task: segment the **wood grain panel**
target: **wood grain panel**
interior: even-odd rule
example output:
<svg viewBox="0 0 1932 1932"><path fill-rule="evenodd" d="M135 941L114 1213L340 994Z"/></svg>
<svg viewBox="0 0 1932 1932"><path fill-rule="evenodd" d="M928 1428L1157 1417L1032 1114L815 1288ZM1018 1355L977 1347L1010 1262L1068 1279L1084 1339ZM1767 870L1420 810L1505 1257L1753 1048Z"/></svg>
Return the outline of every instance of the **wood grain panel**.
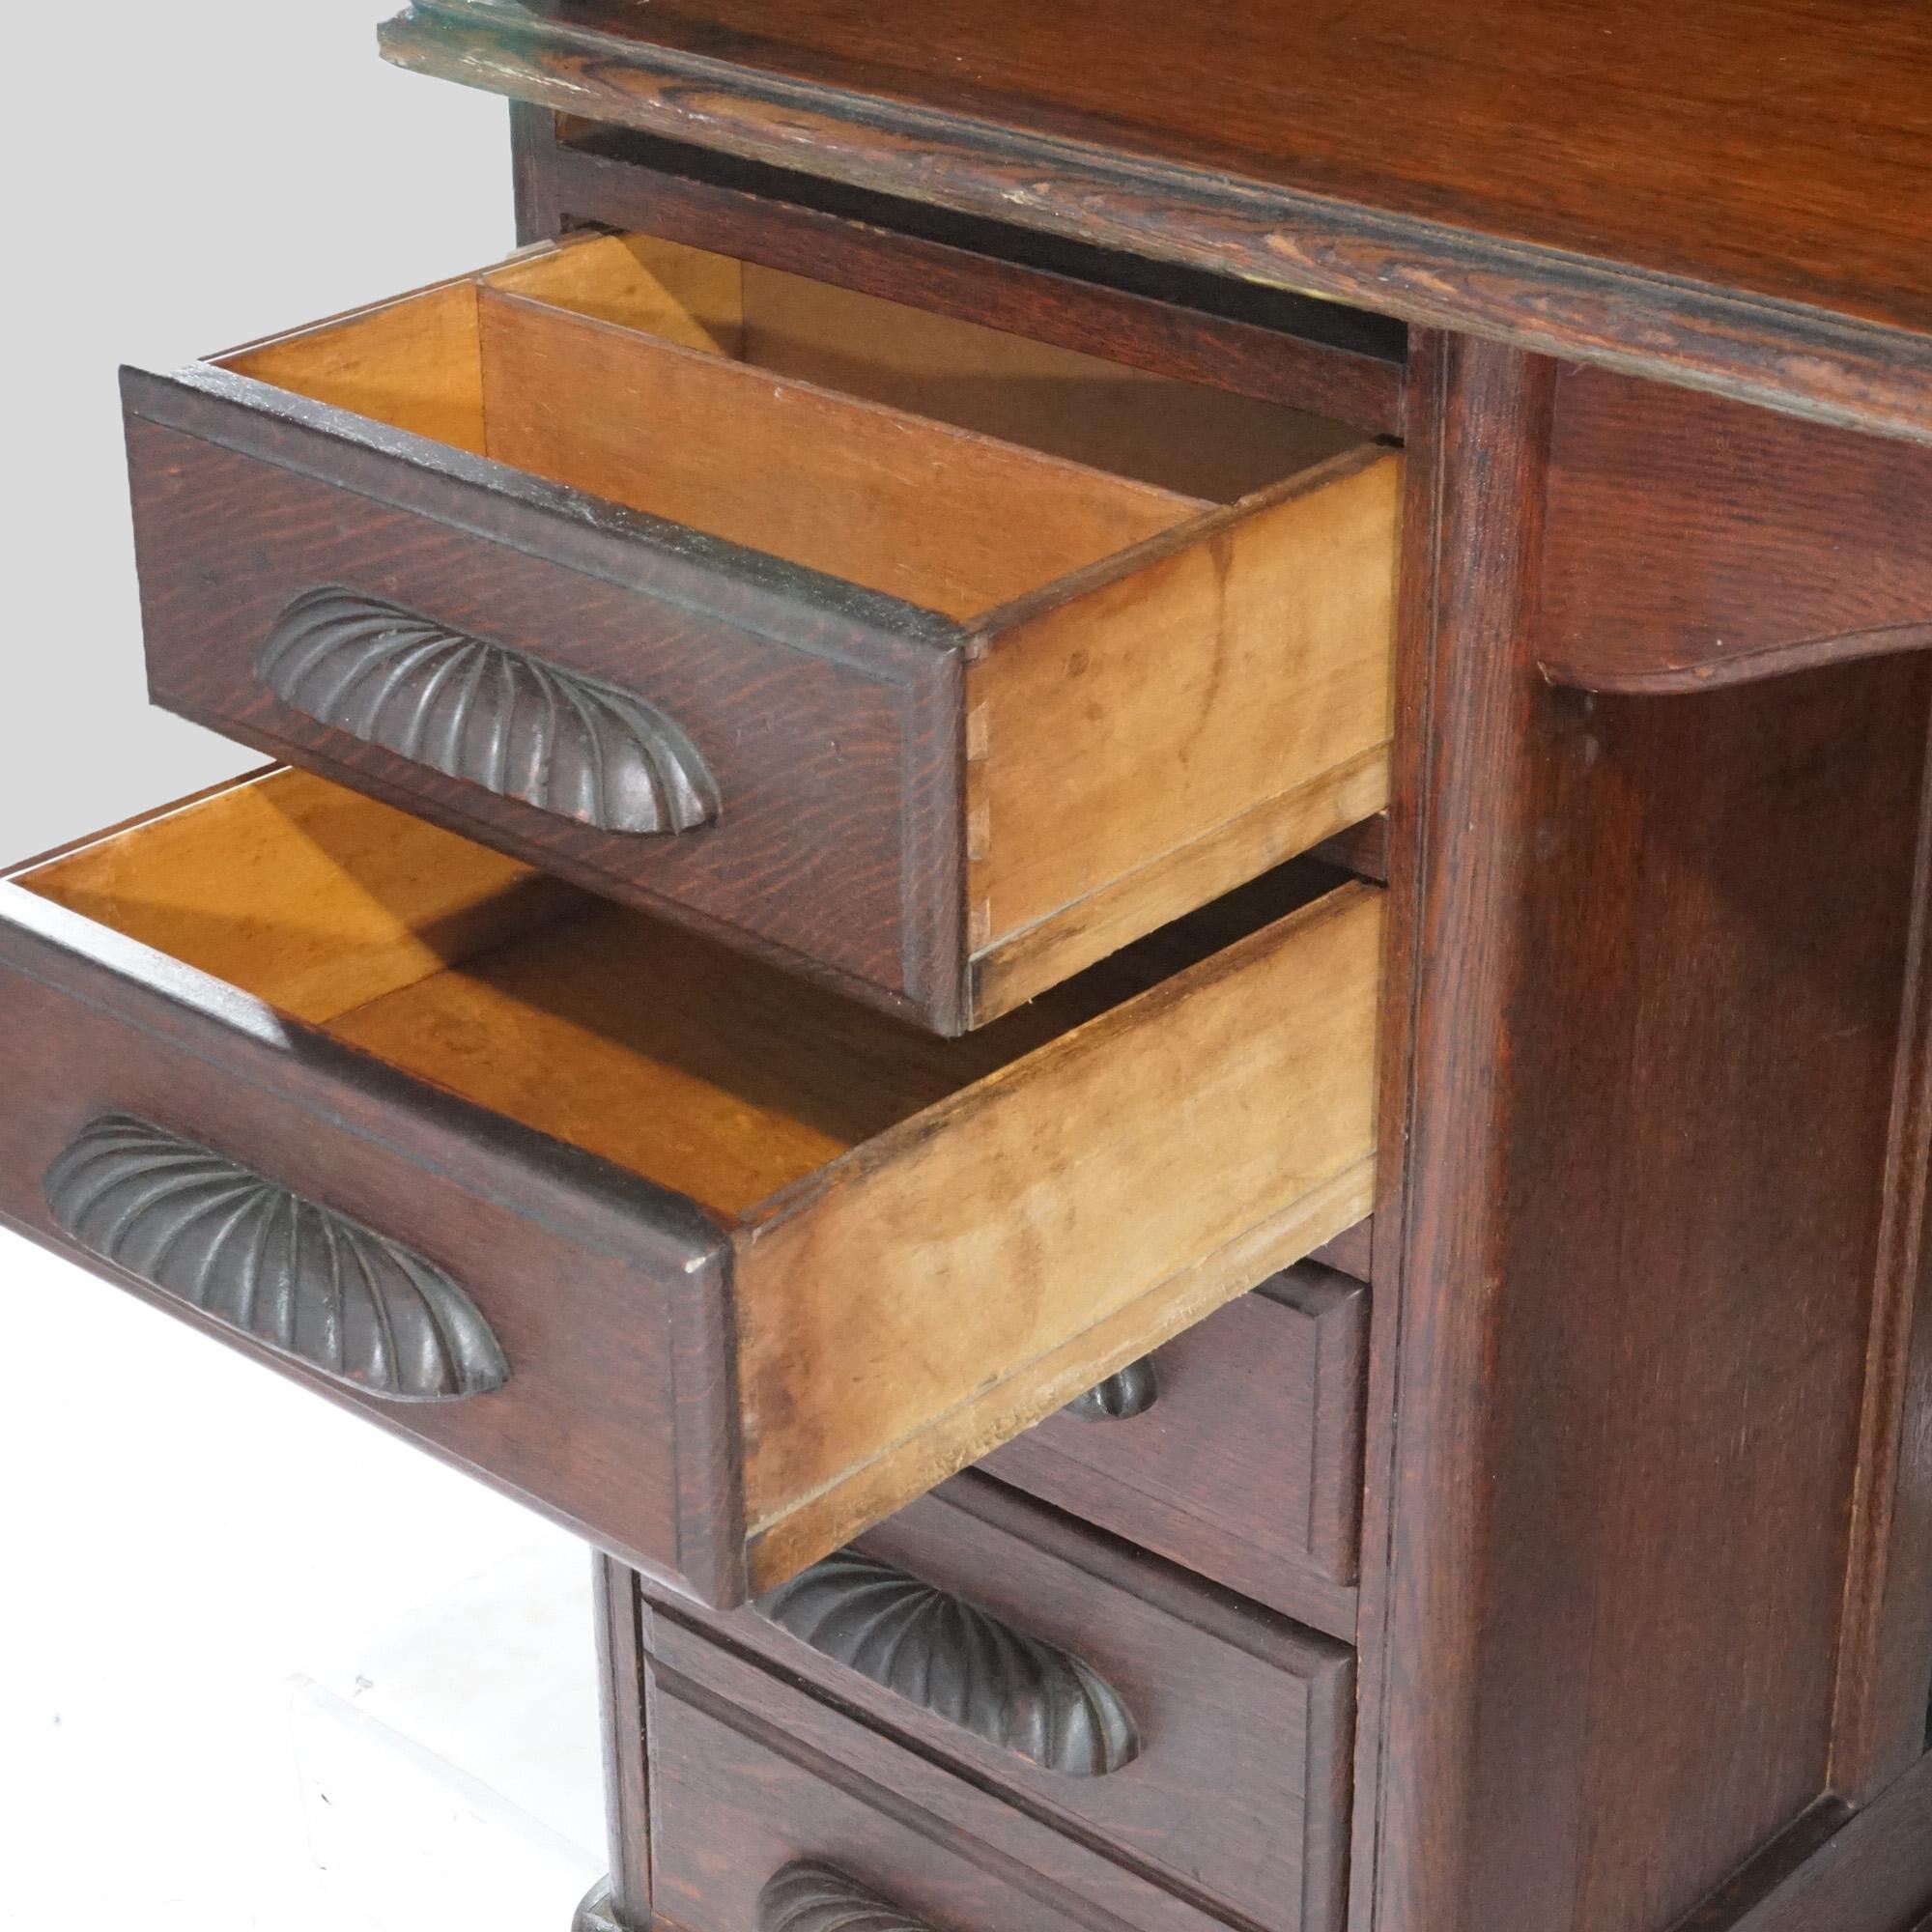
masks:
<svg viewBox="0 0 1932 1932"><path fill-rule="evenodd" d="M1542 661L1549 676L1586 689L1641 692L1686 691L1932 645L1932 525L1923 508L1932 492L1932 452L1778 416L1713 397L1690 396L1599 371L1574 370L1560 380L1551 458L1551 542L1547 559Z"/></svg>
<svg viewBox="0 0 1932 1932"><path fill-rule="evenodd" d="M1433 726L1414 746L1391 845L1391 895L1415 895L1415 924L1396 954L1396 984L1413 1004L1403 1187L1378 1205L1378 1389L1391 1402L1372 1474L1364 1608L1370 1738L1361 1800L1379 1827L1357 1842L1362 1926L1448 1932L1520 1919L1582 1932L1672 1924L1830 1789L1839 1641L1901 1006L1928 690L1922 665L1878 662L1678 699L1592 699L1548 688L1535 668L1552 370L1466 343L1427 357L1431 430L1417 467L1433 538L1417 554L1405 697ZM1668 580L1678 562L1661 547L1647 566Z"/></svg>
<svg viewBox="0 0 1932 1932"><path fill-rule="evenodd" d="M956 618L971 617L1180 523L1199 506L1192 500L939 423L919 421L802 383L775 383L753 365L671 348L591 316L567 315L487 289L481 294L485 406L494 456L520 469Z"/></svg>
<svg viewBox="0 0 1932 1932"><path fill-rule="evenodd" d="M746 266L746 358L781 374L939 420L1194 498L1230 503L1358 444L1360 432L1328 416L1290 412L1200 384L1175 382L1106 357L1048 344L970 319L939 314L809 277Z"/></svg>
<svg viewBox="0 0 1932 1932"><path fill-rule="evenodd" d="M523 864L410 816L329 786L282 774L262 782L230 782L176 809L97 838L36 868L33 890L97 924L107 926L215 978L241 983L281 1010L318 1024L413 982L452 962L546 924L578 902L570 889Z"/></svg>
<svg viewBox="0 0 1932 1932"><path fill-rule="evenodd" d="M228 367L263 382L292 388L316 399L481 456L485 451L477 293L468 280L438 289L408 304L381 304L361 314L300 329L226 357Z"/></svg>
<svg viewBox="0 0 1932 1932"><path fill-rule="evenodd" d="M1311 411L1375 435L1401 433L1403 330L1398 324L1280 290L1180 271L1167 265L1071 244L1010 225L963 218L925 203L864 194L813 174L760 164L593 123L574 123L567 142L547 153L547 189L572 216L729 252L751 262L833 282L894 301L1108 358L1110 362L1288 408Z"/></svg>
<svg viewBox="0 0 1932 1932"><path fill-rule="evenodd" d="M1828 1925L1835 1932L1922 1932L1932 1901L1932 1758L1925 1758L1893 1783L1866 1808L1845 1822L1779 1886L1738 1915L1716 1922L1725 1932L1809 1932ZM1704 1932L1693 1921L1682 1932Z"/></svg>

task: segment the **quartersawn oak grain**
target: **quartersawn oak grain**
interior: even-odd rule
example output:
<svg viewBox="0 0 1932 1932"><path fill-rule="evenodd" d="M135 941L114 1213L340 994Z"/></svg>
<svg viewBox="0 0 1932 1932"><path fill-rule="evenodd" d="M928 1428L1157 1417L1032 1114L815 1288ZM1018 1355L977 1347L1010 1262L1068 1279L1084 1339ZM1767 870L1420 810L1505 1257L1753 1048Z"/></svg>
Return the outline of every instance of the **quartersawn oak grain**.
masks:
<svg viewBox="0 0 1932 1932"><path fill-rule="evenodd" d="M1101 956L1378 810L1383 804L1398 456L1340 424L682 244L639 236L587 237L165 377L125 379L151 686L159 702L484 838L603 894L651 908L949 1035L993 1019ZM406 754L409 721L307 706L262 654L318 596L369 605L650 708L706 774L707 820L666 838L597 826L510 784Z"/></svg>
<svg viewBox="0 0 1932 1932"><path fill-rule="evenodd" d="M0 1211L56 1242L40 1181L58 1151L99 1116L130 1113L254 1170L412 1249L466 1286L511 1365L506 1387L438 1413L384 1417L698 1595L723 1603L781 1578L1361 1216L1370 1194L1379 893L1312 865L1272 875L961 1041L940 1040L300 772L238 784L53 860L3 887L5 960L20 980L0 1010L24 1100L0 1140ZM1262 1139L1250 1122L1285 1086L1299 1095L1294 1131Z"/></svg>

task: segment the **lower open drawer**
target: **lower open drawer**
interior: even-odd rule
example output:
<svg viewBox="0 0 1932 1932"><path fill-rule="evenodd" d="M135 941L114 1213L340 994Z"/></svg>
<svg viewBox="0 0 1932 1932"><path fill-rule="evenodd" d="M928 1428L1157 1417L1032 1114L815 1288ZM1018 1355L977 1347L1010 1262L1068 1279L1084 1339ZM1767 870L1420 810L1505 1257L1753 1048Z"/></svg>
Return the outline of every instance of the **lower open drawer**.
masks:
<svg viewBox="0 0 1932 1932"><path fill-rule="evenodd" d="M239 782L16 873L0 891L0 1212L554 1513L639 1566L719 1605L774 1584L1358 1218L1370 1208L1379 894L1307 862L1268 874L966 1039L940 1040L325 781L286 770Z"/></svg>

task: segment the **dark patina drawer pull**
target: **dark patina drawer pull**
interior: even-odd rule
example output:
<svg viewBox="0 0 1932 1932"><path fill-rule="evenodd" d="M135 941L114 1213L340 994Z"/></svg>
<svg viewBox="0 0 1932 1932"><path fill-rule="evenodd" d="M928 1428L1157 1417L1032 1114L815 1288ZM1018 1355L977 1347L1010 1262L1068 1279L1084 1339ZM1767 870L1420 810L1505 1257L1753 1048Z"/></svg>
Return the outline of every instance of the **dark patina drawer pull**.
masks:
<svg viewBox="0 0 1932 1932"><path fill-rule="evenodd" d="M676 835L717 819L721 803L713 776L684 731L662 711L618 689L516 649L465 635L391 603L338 586L323 586L298 596L285 608L257 658L256 674L283 701L310 718L434 771L602 832Z"/></svg>
<svg viewBox="0 0 1932 1932"><path fill-rule="evenodd" d="M757 1602L757 1613L822 1654L945 1720L1042 1770L1079 1778L1116 1773L1139 1755L1138 1730L1120 1693L1087 1664L1056 1646L1017 1631L976 1605L892 1566L850 1550L822 1559Z"/></svg>
<svg viewBox="0 0 1932 1932"><path fill-rule="evenodd" d="M762 1888L757 1904L757 1932L933 1932L929 1924L870 1891L831 1865L804 1860L782 1868Z"/></svg>
<svg viewBox="0 0 1932 1932"><path fill-rule="evenodd" d="M1065 1414L1091 1421L1132 1419L1146 1413L1154 1405L1158 1394L1157 1371L1151 1357L1140 1357L1063 1406Z"/></svg>
<svg viewBox="0 0 1932 1932"><path fill-rule="evenodd" d="M127 1115L111 1115L94 1122L51 1162L42 1184L52 1218L77 1244L254 1340L369 1396L409 1403L452 1401L500 1388L510 1372L494 1333L468 1295L444 1272L412 1252L219 1154Z"/></svg>

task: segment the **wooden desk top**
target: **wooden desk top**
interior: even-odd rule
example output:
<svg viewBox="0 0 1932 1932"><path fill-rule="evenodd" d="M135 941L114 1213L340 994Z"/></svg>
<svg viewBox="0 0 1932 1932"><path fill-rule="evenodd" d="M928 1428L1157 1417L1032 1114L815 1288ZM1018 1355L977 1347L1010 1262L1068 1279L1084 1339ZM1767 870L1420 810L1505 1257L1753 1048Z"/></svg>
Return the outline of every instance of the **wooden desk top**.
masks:
<svg viewBox="0 0 1932 1932"><path fill-rule="evenodd" d="M917 9L833 0L424 0L384 30L384 48L396 62L584 115L940 203L1769 403L1777 408L1932 440L1932 10L1900 0L1719 0L1664 11L1636 0L1377 0L1373 6L1256 0L921 0Z"/></svg>

